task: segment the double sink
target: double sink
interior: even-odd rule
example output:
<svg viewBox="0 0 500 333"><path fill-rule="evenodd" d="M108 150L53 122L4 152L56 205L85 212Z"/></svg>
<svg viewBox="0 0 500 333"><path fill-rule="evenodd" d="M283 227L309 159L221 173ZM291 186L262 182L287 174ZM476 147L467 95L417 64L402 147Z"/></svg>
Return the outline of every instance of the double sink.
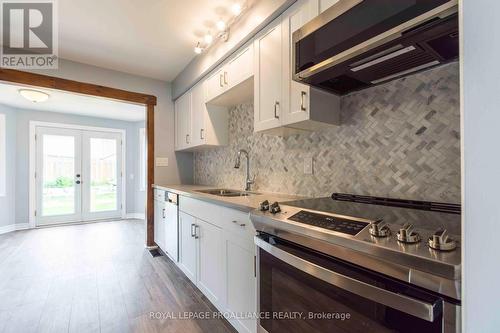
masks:
<svg viewBox="0 0 500 333"><path fill-rule="evenodd" d="M242 191L227 189L211 189L207 190L201 190L195 191L201 193L219 196L222 197L244 197L254 195L259 195L259 193Z"/></svg>

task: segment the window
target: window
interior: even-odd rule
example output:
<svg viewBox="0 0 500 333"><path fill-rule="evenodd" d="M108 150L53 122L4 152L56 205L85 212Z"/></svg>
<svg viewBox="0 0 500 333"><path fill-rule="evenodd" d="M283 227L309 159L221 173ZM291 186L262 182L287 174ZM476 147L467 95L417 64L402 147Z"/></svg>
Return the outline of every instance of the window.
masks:
<svg viewBox="0 0 500 333"><path fill-rule="evenodd" d="M146 176L147 178L146 168L147 152L146 135L145 128L140 128L139 131L139 145L140 143L139 152L139 159L140 157L139 166L139 171L140 181L139 190L141 191L145 191L146 189Z"/></svg>
<svg viewBox="0 0 500 333"><path fill-rule="evenodd" d="M0 114L0 196L6 196L6 135L5 118L5 114Z"/></svg>

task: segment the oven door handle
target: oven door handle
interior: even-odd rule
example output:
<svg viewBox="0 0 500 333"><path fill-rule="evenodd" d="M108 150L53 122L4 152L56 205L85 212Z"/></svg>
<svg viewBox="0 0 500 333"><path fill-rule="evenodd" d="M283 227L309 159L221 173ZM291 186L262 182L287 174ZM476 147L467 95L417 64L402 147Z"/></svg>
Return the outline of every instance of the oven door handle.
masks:
<svg viewBox="0 0 500 333"><path fill-rule="evenodd" d="M278 247L274 246L257 236L255 236L255 243L258 247L275 257L299 270L322 280L334 286L370 300L427 321L432 322L442 313L442 301L438 301L434 303L429 303L400 294L395 293L352 278L325 268L282 250Z"/></svg>

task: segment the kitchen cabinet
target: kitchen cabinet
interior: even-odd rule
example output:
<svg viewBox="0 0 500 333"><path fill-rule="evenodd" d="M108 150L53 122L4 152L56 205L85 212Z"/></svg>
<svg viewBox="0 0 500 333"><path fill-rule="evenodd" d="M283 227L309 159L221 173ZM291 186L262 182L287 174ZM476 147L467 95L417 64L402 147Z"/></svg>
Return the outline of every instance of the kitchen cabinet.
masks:
<svg viewBox="0 0 500 333"><path fill-rule="evenodd" d="M255 249L253 238L256 232L251 223L248 214L207 202L183 196L180 202L181 236L181 249L179 267L204 294L219 310L237 314L256 313L256 294ZM236 317L227 319L239 332L252 333L256 332L256 319Z"/></svg>
<svg viewBox="0 0 500 333"><path fill-rule="evenodd" d="M205 295L213 304L219 307L222 306L224 293L222 239L222 230L218 227L184 212L180 212L179 217L181 226L180 229L180 247L179 266L186 275Z"/></svg>
<svg viewBox="0 0 500 333"><path fill-rule="evenodd" d="M282 90L283 82L282 67L284 66L282 52L282 47L283 43L282 39L281 16L271 23L264 33L258 36L254 42L255 57L254 64L255 68L254 89L254 131L261 131L280 127L282 123L280 116L282 109Z"/></svg>
<svg viewBox="0 0 500 333"><path fill-rule="evenodd" d="M176 150L182 150L188 148L190 145L192 137L192 94L191 90L190 90L176 100L174 105L175 119L175 144Z"/></svg>
<svg viewBox="0 0 500 333"><path fill-rule="evenodd" d="M176 151L186 151L199 150L208 147L220 146L227 145L228 139L228 112L227 108L205 104L205 93L203 84L198 84L178 99L175 104L176 130Z"/></svg>
<svg viewBox="0 0 500 333"><path fill-rule="evenodd" d="M154 241L161 249L165 249L165 225L164 221L165 215L165 203L164 199L165 195L165 191L157 190L154 200Z"/></svg>
<svg viewBox="0 0 500 333"><path fill-rule="evenodd" d="M252 242L233 233L226 232L224 239L225 254L224 256L225 260L226 284L226 311L230 311L238 313L253 313L256 309L256 263L255 250ZM255 333L257 324L255 319L251 318L236 318L231 320L232 324L241 332Z"/></svg>
<svg viewBox="0 0 500 333"><path fill-rule="evenodd" d="M223 260L223 254L222 229L216 226L199 219L196 219L196 233L199 245L198 252L198 275L197 286L209 299L213 304L222 305L224 292Z"/></svg>
<svg viewBox="0 0 500 333"><path fill-rule="evenodd" d="M195 237L196 219L192 216L183 212L179 212L179 223L180 227L179 238L179 261L178 263L179 267L190 280L195 284L197 280L197 241Z"/></svg>
<svg viewBox="0 0 500 333"><path fill-rule="evenodd" d="M205 91L205 102L210 105L225 106L233 106L249 100L253 97L253 83L252 79L254 74L253 57L253 44L250 44L237 53L225 64L206 80L204 81Z"/></svg>
<svg viewBox="0 0 500 333"><path fill-rule="evenodd" d="M277 19L270 24L255 40L254 45L255 50L254 111L254 130L258 132L262 131L272 134L283 135L299 133L305 131L312 131L339 124L340 106L340 101L339 97L299 83L292 80L293 50L292 36L294 32L317 15L319 6L318 0L299 0Z"/></svg>

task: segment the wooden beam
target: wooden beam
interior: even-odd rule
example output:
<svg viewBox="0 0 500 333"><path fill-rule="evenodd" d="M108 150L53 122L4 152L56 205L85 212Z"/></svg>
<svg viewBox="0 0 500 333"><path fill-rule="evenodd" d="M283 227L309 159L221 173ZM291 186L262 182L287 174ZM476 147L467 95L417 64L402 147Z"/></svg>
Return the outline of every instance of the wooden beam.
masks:
<svg viewBox="0 0 500 333"><path fill-rule="evenodd" d="M148 105L147 108L146 124L147 140L147 192L146 215L147 223L146 242L146 246L150 247L155 246L154 237L154 191L153 187L154 179L154 111L154 105Z"/></svg>
<svg viewBox="0 0 500 333"><path fill-rule="evenodd" d="M157 100L155 96L133 92L87 83L38 74L15 70L7 69L0 69L0 81L4 81L37 87L55 89L81 94L89 95L140 104L153 105L157 105Z"/></svg>

